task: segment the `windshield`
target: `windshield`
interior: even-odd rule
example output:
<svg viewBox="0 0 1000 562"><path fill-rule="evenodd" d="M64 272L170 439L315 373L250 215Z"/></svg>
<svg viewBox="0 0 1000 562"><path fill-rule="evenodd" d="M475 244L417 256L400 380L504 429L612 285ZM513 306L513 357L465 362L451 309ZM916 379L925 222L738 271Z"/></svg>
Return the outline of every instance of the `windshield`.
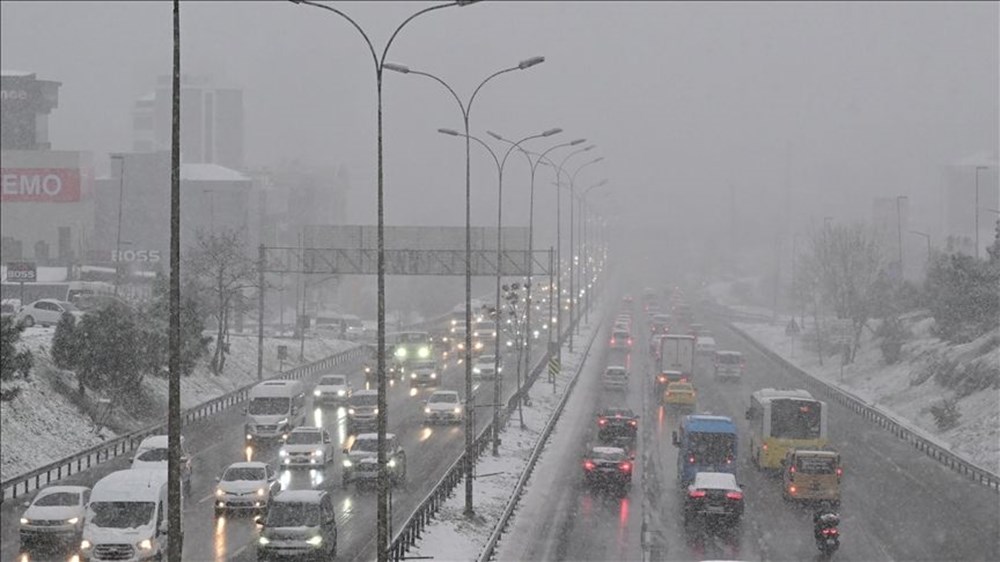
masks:
<svg viewBox="0 0 1000 562"><path fill-rule="evenodd" d="M771 436L778 438L797 439L818 439L821 435L821 406L820 402L789 399L771 400Z"/></svg>
<svg viewBox="0 0 1000 562"><path fill-rule="evenodd" d="M833 457L821 456L797 456L795 467L798 472L804 474L833 474L836 470L836 461Z"/></svg>
<svg viewBox="0 0 1000 562"><path fill-rule="evenodd" d="M695 462L701 464L718 464L735 459L735 451L736 439L735 435L727 433L702 433L697 432L688 434L687 455L695 458Z"/></svg>
<svg viewBox="0 0 1000 562"><path fill-rule="evenodd" d="M248 412L251 415L282 415L289 412L290 399L283 397L266 397L264 398L255 398L249 403Z"/></svg>
<svg viewBox="0 0 1000 562"><path fill-rule="evenodd" d="M370 452L378 452L378 444L377 440L373 439L357 439L351 449L351 451Z"/></svg>
<svg viewBox="0 0 1000 562"><path fill-rule="evenodd" d="M265 479L265 471L263 467L233 467L226 471L222 479L224 481L261 481Z"/></svg>
<svg viewBox="0 0 1000 562"><path fill-rule="evenodd" d="M285 527L318 526L320 522L320 509L318 504L310 503L274 502L269 506L267 517L266 526L272 527Z"/></svg>
<svg viewBox="0 0 1000 562"><path fill-rule="evenodd" d="M742 358L738 355L725 354L717 356L717 360L720 364L733 365L737 365L741 363Z"/></svg>
<svg viewBox="0 0 1000 562"><path fill-rule="evenodd" d="M618 461L624 459L624 455L619 452L605 452L593 451L591 456L593 460L597 460Z"/></svg>
<svg viewBox="0 0 1000 562"><path fill-rule="evenodd" d="M493 355L482 355L481 357L480 355L478 362L480 363L484 363L493 364L495 361L495 356Z"/></svg>
<svg viewBox="0 0 1000 562"><path fill-rule="evenodd" d="M474 325L476 330L490 331L496 328L494 322L479 322Z"/></svg>
<svg viewBox="0 0 1000 562"><path fill-rule="evenodd" d="M353 406L375 406L377 403L377 395L360 395L356 394L350 398L350 404Z"/></svg>
<svg viewBox="0 0 1000 562"><path fill-rule="evenodd" d="M454 394L435 394L430 397L429 402L432 403L458 403L458 396Z"/></svg>
<svg viewBox="0 0 1000 562"><path fill-rule="evenodd" d="M322 442L322 438L320 432L310 431L304 431L302 432L294 431L288 435L286 442L288 444L317 444Z"/></svg>
<svg viewBox="0 0 1000 562"><path fill-rule="evenodd" d="M319 381L318 385L323 386L342 386L346 384L345 376L324 376Z"/></svg>
<svg viewBox="0 0 1000 562"><path fill-rule="evenodd" d="M167 462L169 450L166 448L155 448L153 449L149 449L142 451L136 456L136 460L144 462Z"/></svg>
<svg viewBox="0 0 1000 562"><path fill-rule="evenodd" d="M398 341L401 343L425 343L429 341L429 336L425 333L421 333L409 334L405 333L399 335Z"/></svg>
<svg viewBox="0 0 1000 562"><path fill-rule="evenodd" d="M89 522L98 527L123 529L134 528L151 524L155 509L155 503L151 502L91 502L89 506L90 517Z"/></svg>
<svg viewBox="0 0 1000 562"><path fill-rule="evenodd" d="M71 492L58 492L39 497L34 503L35 506L72 506L79 505L79 493Z"/></svg>
<svg viewBox="0 0 1000 562"><path fill-rule="evenodd" d="M346 319L345 323L347 327L358 328L363 328L363 322L359 319Z"/></svg>
<svg viewBox="0 0 1000 562"><path fill-rule="evenodd" d="M615 331L613 337L616 339L628 339L629 335L629 333L625 331Z"/></svg>

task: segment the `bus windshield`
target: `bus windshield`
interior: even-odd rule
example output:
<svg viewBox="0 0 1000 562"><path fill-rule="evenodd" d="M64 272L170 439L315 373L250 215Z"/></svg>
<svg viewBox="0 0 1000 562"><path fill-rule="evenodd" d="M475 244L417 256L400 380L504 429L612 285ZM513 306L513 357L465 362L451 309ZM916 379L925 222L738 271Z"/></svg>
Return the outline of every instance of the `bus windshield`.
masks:
<svg viewBox="0 0 1000 562"><path fill-rule="evenodd" d="M814 401L787 399L771 400L771 436L776 438L795 439L817 439L821 437L821 404Z"/></svg>
<svg viewBox="0 0 1000 562"><path fill-rule="evenodd" d="M698 464L719 464L724 463L728 460L735 460L736 436L730 433L703 433L697 432L688 434L687 455L693 457Z"/></svg>

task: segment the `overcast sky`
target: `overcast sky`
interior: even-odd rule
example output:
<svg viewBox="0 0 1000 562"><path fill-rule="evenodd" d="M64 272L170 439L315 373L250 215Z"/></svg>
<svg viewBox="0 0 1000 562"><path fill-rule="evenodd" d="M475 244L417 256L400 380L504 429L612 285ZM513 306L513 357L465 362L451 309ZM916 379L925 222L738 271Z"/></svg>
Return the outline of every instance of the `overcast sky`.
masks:
<svg viewBox="0 0 1000 562"><path fill-rule="evenodd" d="M499 77L484 87L472 110L472 133L485 136L486 129L514 138L557 126L566 132L531 145L540 148L584 136L599 148L571 160L571 169L594 155L607 158L577 176L582 189L604 178L630 215L646 221L682 221L694 230L728 224L732 192L745 224L782 222L788 204L802 216L870 217L872 197L909 194L916 219L935 217L942 165L982 151L994 156L998 150L998 3L807 3L493 2L434 12L413 21L399 36L387 59L439 75L466 98L483 77L533 55L546 56L545 64ZM358 33L331 13L286 2L186 2L181 5L184 73L209 73L245 90L247 166L271 165L286 159L347 165L352 178L351 223L374 223L375 95L373 63ZM93 150L99 159L131 147L130 111L133 100L151 89L157 75L170 72L171 3L2 2L2 65L63 83L50 126L53 148ZM435 133L438 127L461 128L458 106L439 85L419 76L386 73L385 80L386 175L390 224L463 224L464 150L460 140ZM392 29L409 14L429 3L340 2L381 48ZM481 150L473 145L474 217L481 224L495 219L495 171ZM508 217L525 225L526 165L514 158L507 173ZM552 195L550 172L540 172L539 211L547 215Z"/></svg>

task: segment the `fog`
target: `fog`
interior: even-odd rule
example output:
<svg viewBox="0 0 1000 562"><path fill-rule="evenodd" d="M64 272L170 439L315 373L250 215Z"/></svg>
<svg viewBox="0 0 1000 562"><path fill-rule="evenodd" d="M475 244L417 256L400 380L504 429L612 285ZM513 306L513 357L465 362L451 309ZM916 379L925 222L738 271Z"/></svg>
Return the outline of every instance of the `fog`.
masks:
<svg viewBox="0 0 1000 562"><path fill-rule="evenodd" d="M942 166L974 153L997 154L998 10L996 3L752 4L485 2L428 14L405 28L387 59L441 76L466 99L483 77L533 55L546 56L545 64L496 78L483 89L472 110L471 133L484 137L489 129L515 139L556 126L566 130L557 139L587 138L605 160L579 174L582 189L604 178L629 223L681 225L686 232L707 234L730 222L735 202L743 239L770 238L778 221L801 227L824 216L869 218L873 197L909 194L916 223L936 220ZM288 161L345 166L350 175L349 223L374 223L375 92L372 62L360 37L343 20L310 7L280 2L228 3L199 2L182 4L183 72L210 75L245 90L247 168L253 169ZM100 166L105 153L130 149L130 105L170 69L170 5L165 3L2 3L2 65L63 82L59 106L49 118L53 148L94 150ZM462 128L458 107L442 88L424 77L385 73L385 119L387 210L389 224L462 225L464 158L462 140L437 134L438 127ZM419 6L409 3L342 3L381 48L392 28ZM495 220L495 167L482 150L473 145L473 222L483 225ZM526 224L527 165L515 155L507 167L507 215L514 224ZM552 173L543 167L539 175L539 221L552 216ZM531 143L533 148L552 146L548 139Z"/></svg>

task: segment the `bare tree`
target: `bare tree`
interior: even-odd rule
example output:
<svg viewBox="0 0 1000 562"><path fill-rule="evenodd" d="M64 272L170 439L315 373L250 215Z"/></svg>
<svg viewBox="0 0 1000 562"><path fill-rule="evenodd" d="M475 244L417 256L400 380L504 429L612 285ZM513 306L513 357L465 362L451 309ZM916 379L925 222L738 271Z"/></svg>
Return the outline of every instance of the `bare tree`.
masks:
<svg viewBox="0 0 1000 562"><path fill-rule="evenodd" d="M825 303L832 307L838 318L851 320L852 341L846 360L852 362L859 346L862 331L872 317L877 306L878 282L884 261L880 246L870 228L863 224L827 226L812 238L813 256L818 269L820 287Z"/></svg>
<svg viewBox="0 0 1000 562"><path fill-rule="evenodd" d="M212 372L219 374L223 372L227 352L229 324L231 312L239 306L247 307L249 303L245 292L249 289L257 287L257 264L249 255L243 237L240 232L233 230L226 230L221 232L211 233L199 232L194 246L188 254L187 264L188 274L197 281L201 290L207 294L206 302L210 303L211 314L217 322L218 327L215 348L211 362Z"/></svg>
<svg viewBox="0 0 1000 562"><path fill-rule="evenodd" d="M798 256L798 264L795 271L791 289L794 302L799 306L802 311L801 315L803 328L805 327L804 317L808 308L812 310L816 336L817 349L819 364L823 366L823 343L821 329L820 307L822 296L820 279L821 269L815 255Z"/></svg>

